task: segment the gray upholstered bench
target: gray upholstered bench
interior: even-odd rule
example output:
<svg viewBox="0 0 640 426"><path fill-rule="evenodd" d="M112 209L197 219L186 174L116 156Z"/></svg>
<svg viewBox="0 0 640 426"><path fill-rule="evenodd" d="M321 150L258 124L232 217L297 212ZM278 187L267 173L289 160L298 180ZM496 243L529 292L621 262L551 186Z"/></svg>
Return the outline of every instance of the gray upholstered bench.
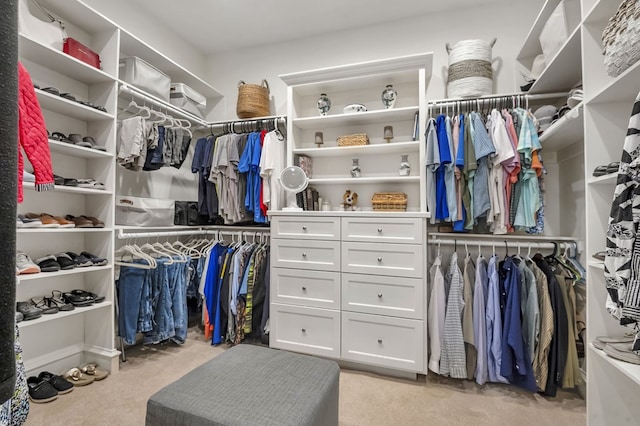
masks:
<svg viewBox="0 0 640 426"><path fill-rule="evenodd" d="M333 361L262 347L244 344L233 347L210 361L196 368L177 381L167 386L151 396L147 404L146 425L187 425L191 426L210 425L258 425L262 426L307 425L338 425L339 366Z"/></svg>

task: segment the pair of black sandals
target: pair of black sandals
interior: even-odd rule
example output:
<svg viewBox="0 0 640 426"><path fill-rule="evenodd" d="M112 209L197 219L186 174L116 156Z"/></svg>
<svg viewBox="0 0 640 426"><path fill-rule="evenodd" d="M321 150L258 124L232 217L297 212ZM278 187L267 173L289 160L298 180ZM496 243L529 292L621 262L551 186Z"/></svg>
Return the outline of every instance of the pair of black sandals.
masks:
<svg viewBox="0 0 640 426"><path fill-rule="evenodd" d="M34 84L34 88L47 92L54 95L59 96L68 100L79 103L88 107L95 108L93 109L99 110L106 113L107 111L105 107L100 105L97 105L89 101L83 101L76 98L73 94L66 92L62 93L56 88L51 86L47 87L41 88L36 84Z"/></svg>

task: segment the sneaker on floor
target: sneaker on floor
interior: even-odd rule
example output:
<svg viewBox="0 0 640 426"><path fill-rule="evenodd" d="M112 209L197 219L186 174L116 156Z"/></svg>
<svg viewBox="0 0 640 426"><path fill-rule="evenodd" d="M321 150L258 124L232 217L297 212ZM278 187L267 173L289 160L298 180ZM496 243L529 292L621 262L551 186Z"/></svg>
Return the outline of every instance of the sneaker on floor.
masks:
<svg viewBox="0 0 640 426"><path fill-rule="evenodd" d="M50 402L56 399L58 395L58 391L54 388L52 384L45 380L34 376L30 376L27 380L28 389L30 400L36 403L43 403Z"/></svg>
<svg viewBox="0 0 640 426"><path fill-rule="evenodd" d="M30 274L42 272L39 266L33 262L29 255L21 251L17 251L16 256L16 267L19 274Z"/></svg>

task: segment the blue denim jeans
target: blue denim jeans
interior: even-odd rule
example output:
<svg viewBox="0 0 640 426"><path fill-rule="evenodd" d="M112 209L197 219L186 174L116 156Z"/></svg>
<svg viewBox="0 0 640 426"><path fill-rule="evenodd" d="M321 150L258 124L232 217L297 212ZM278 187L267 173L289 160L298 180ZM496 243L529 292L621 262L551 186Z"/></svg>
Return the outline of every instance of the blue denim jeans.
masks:
<svg viewBox="0 0 640 426"><path fill-rule="evenodd" d="M149 282L149 277L151 270L122 266L120 270L120 276L117 283L119 315L118 321L119 335L125 343L130 345L135 344L139 321L141 303L144 285Z"/></svg>
<svg viewBox="0 0 640 426"><path fill-rule="evenodd" d="M169 321L173 327L173 319L167 317L171 315L169 285L169 272L171 265L166 265L166 260L158 259L156 268L151 270L151 285L152 305L153 319L152 330L145 333L143 344L155 344L172 337L168 331ZM169 304L169 310L166 309Z"/></svg>
<svg viewBox="0 0 640 426"><path fill-rule="evenodd" d="M184 263L173 263L175 274L175 278L172 286L170 285L172 300L171 306L173 319L174 335L171 340L178 344L183 344L186 339L188 324L187 297L187 287L190 276L190 272L191 261Z"/></svg>

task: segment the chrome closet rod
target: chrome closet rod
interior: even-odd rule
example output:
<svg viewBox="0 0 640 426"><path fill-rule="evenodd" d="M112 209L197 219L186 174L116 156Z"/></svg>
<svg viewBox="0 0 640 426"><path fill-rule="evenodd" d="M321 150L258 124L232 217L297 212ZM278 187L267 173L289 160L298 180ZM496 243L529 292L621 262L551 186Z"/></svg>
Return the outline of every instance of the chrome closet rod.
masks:
<svg viewBox="0 0 640 426"><path fill-rule="evenodd" d="M242 132L248 128L252 131L262 130L255 127L257 126L268 125L274 122L274 127L278 126L286 130L286 116L270 116L266 117L262 117L252 119L224 121L208 123L208 125L196 127L196 130L208 130L213 134L223 134L229 132Z"/></svg>
<svg viewBox="0 0 640 426"><path fill-rule="evenodd" d="M504 99L510 101L519 99L525 102L532 101L566 97L569 92L556 92L552 93L530 94L523 93L501 94L484 96L473 98L453 98L434 100L427 100L427 107L453 106L478 102L484 103L489 101L493 101L497 99Z"/></svg>
<svg viewBox="0 0 640 426"><path fill-rule="evenodd" d="M479 246L486 247L501 248L505 247L513 249L527 250L529 246L533 249L554 249L557 247L564 249L569 242L565 241L562 241L555 244L550 242L541 242L532 240L526 241L519 241L495 240L491 241L481 240L468 240L446 239L431 239L427 241L430 245L453 246L463 247L468 246L475 247Z"/></svg>

